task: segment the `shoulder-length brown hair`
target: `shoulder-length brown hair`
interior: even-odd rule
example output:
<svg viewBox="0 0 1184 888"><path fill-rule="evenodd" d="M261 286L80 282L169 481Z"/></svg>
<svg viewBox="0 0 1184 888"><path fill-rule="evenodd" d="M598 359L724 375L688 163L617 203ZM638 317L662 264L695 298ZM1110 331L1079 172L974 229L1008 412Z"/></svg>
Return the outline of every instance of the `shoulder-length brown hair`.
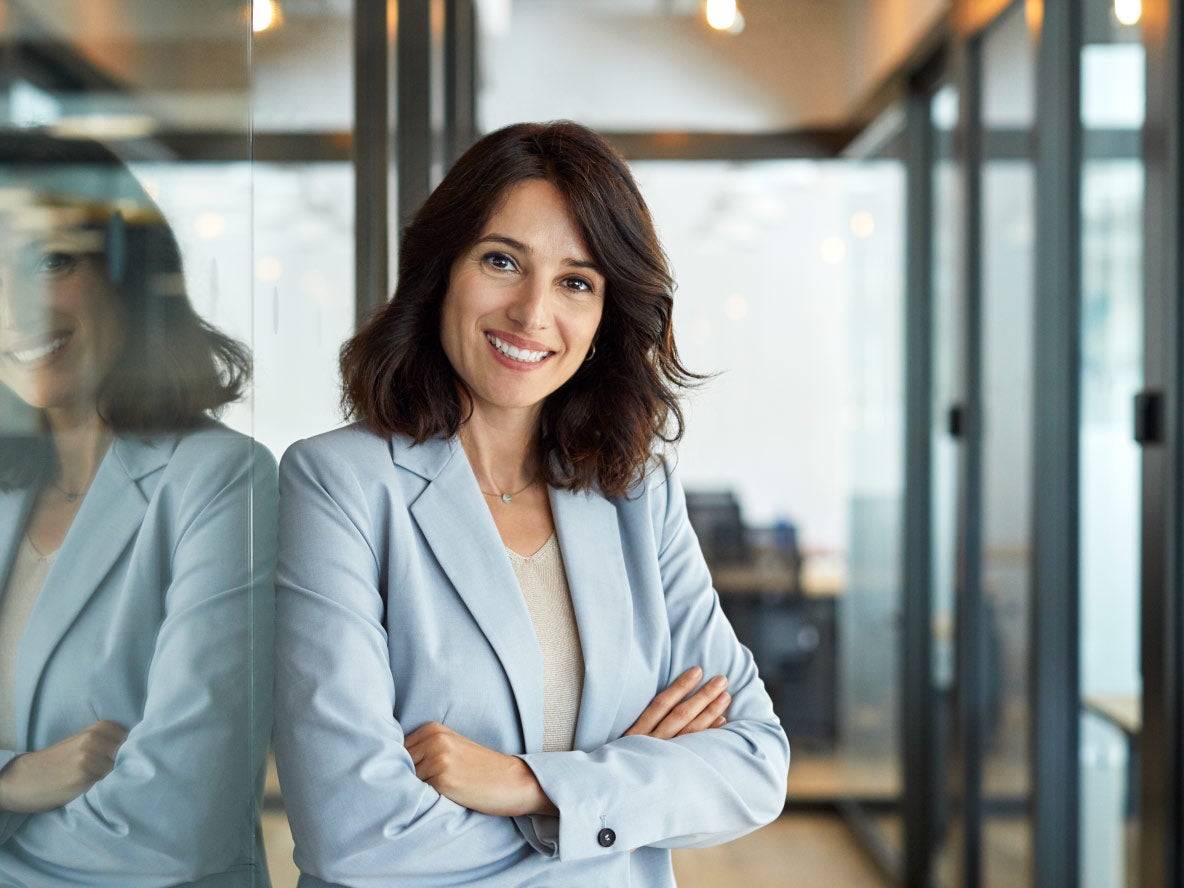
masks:
<svg viewBox="0 0 1184 888"><path fill-rule="evenodd" d="M644 474L657 442L675 443L685 428L677 393L702 378L686 369L679 359L672 331L673 279L647 207L624 160L598 134L579 124L564 122L512 125L482 138L459 159L405 229L400 247L398 284L393 296L342 349L343 406L346 417L361 420L379 435L403 434L420 443L433 436L454 436L472 411L471 398L443 352L440 336L441 309L454 261L477 241L500 200L515 183L545 179L563 195L587 247L606 280L604 307L593 354L565 385L548 397L542 408L539 458L547 484L581 491L597 486L606 496L621 496Z"/></svg>
<svg viewBox="0 0 1184 888"><path fill-rule="evenodd" d="M179 246L162 212L128 168L107 148L93 141L58 138L32 131L10 130L0 133L0 187L28 204L4 202L2 211L19 224L19 214L61 209L64 218L75 218L77 231L92 234L96 247L91 256L112 283L124 343L107 378L100 383L96 407L101 418L117 433L174 433L200 427L243 394L251 375L251 356L246 347L207 324L195 312L187 295ZM48 469L53 457L37 413L0 386L0 490L30 486Z"/></svg>

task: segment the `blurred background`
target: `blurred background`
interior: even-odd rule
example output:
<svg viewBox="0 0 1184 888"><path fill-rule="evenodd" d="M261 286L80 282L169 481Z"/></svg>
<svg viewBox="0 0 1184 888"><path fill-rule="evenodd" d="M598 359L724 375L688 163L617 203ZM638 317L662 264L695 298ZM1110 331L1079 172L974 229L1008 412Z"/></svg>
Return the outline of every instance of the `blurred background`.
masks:
<svg viewBox="0 0 1184 888"><path fill-rule="evenodd" d="M632 163L677 276L675 331L688 366L716 377L692 397L678 466L723 607L754 654L794 747L784 817L755 835L720 848L675 854L681 886L1060 886L1182 888L1184 818L1181 395L1181 0L290 0L0 0L0 125L101 139L129 162L179 234L192 301L206 319L250 345L257 370L253 392L224 418L280 455L293 441L340 424L337 348L393 288L399 230L455 157L480 134L518 120L574 119L602 131ZM269 781L263 817L274 886L296 885L281 791Z"/></svg>

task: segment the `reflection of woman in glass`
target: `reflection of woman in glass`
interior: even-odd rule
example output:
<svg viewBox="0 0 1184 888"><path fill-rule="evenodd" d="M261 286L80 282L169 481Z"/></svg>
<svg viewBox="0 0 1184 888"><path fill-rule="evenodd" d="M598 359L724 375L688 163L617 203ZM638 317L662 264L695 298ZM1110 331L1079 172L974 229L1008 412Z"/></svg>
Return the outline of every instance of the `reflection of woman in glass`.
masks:
<svg viewBox="0 0 1184 888"><path fill-rule="evenodd" d="M751 660L723 616L687 516L682 487L653 449L681 420L675 393L688 379L675 350L671 329L672 281L646 208L624 163L596 134L574 124L515 126L487 136L461 158L405 231L396 296L343 350L346 402L363 423L294 445L282 463L277 616L277 761L305 885L672 885L669 848L724 842L776 817L784 803L788 745Z"/></svg>
<svg viewBox="0 0 1184 888"><path fill-rule="evenodd" d="M0 654L0 885L257 885L266 872L257 842L257 806L270 717L274 464L267 452L209 417L242 393L250 372L247 350L198 319L186 297L177 243L157 207L122 164L98 146L11 132L0 134Z"/></svg>

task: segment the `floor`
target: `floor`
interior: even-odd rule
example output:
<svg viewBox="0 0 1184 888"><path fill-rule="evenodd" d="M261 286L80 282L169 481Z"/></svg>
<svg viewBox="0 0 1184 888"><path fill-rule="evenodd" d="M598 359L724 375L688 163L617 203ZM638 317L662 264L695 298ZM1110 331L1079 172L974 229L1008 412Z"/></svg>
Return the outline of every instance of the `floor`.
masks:
<svg viewBox="0 0 1184 888"><path fill-rule="evenodd" d="M755 833L730 843L712 848L678 851L674 853L675 871L680 888L848 888L886 888L854 843L838 816L808 814L785 816ZM283 812L264 814L264 834L273 888L294 888L298 874L291 861L292 841Z"/></svg>

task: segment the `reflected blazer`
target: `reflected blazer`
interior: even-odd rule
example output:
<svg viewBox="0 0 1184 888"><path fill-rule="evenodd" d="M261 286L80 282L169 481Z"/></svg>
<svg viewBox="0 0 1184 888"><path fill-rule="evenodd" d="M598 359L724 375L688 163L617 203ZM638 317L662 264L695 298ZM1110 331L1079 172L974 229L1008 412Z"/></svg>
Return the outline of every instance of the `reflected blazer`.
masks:
<svg viewBox="0 0 1184 888"><path fill-rule="evenodd" d="M748 651L738 643L721 610L686 512L683 490L667 467L658 467L624 500L551 489L550 499L586 666L573 752L543 752L543 665L530 617L505 549L463 450L456 440L432 439L416 447L400 436L388 441L354 425L297 443L285 454L280 471L280 541L277 589L276 758L303 888L314 886L673 886L669 848L710 845L740 836L780 815L785 800L788 744ZM490 748L524 758L559 811L559 817L498 817L469 811L418 780L403 744L404 733L435 720ZM727 677L733 698L725 727L667 740L621 735L672 679L693 665Z"/></svg>
<svg viewBox="0 0 1184 888"><path fill-rule="evenodd" d="M20 749L0 751L0 767L20 752L43 749L104 718L131 730L110 773L77 799L53 811L29 816L0 811L0 885L39 888L82 884L142 888L192 883L208 888L268 884L258 831L258 809L269 733L274 601L275 462L261 445L213 423L181 438L120 436L113 441L46 578L19 646L14 706ZM0 584L5 583L37 491L0 492Z"/></svg>

